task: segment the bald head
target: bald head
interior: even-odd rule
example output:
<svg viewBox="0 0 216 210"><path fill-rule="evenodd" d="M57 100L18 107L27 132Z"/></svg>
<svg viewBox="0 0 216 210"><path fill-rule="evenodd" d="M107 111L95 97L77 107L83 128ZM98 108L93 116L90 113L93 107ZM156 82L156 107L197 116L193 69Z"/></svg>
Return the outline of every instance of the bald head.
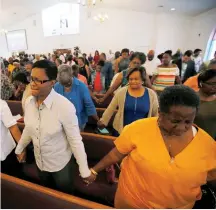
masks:
<svg viewBox="0 0 216 210"><path fill-rule="evenodd" d="M155 54L154 50L150 50L147 55L149 61L152 61L154 58Z"/></svg>
<svg viewBox="0 0 216 210"><path fill-rule="evenodd" d="M11 56L8 60L10 64L13 64L13 58Z"/></svg>

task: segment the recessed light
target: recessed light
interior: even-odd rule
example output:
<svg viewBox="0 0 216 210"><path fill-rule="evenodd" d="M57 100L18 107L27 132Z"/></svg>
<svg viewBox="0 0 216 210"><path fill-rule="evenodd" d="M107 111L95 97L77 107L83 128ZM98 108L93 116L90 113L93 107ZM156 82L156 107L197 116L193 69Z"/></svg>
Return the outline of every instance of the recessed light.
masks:
<svg viewBox="0 0 216 210"><path fill-rule="evenodd" d="M175 11L176 9L175 8L171 8L171 11Z"/></svg>

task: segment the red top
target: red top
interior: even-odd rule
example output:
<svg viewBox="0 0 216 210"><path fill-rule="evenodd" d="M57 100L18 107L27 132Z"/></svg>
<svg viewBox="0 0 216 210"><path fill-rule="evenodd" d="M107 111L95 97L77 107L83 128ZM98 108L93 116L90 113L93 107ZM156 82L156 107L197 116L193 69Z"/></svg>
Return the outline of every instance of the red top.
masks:
<svg viewBox="0 0 216 210"><path fill-rule="evenodd" d="M97 64L100 58L99 54L98 56L94 56L94 60L95 64Z"/></svg>
<svg viewBox="0 0 216 210"><path fill-rule="evenodd" d="M101 82L101 76L100 72L96 72L96 75L94 83L94 91L97 92L101 92L103 88Z"/></svg>

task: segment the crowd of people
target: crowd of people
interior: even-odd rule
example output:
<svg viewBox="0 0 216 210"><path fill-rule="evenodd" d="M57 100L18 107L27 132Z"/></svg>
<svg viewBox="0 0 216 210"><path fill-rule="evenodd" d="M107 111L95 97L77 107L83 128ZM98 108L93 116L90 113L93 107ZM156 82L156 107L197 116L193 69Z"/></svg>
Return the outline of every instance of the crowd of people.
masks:
<svg viewBox="0 0 216 210"><path fill-rule="evenodd" d="M216 51L212 60L203 63L201 55L202 49L188 50L183 53L179 50L174 54L168 50L156 56L154 50L150 50L146 55L142 52L133 52L126 48L107 55L96 50L94 56L83 53L76 47L73 54L70 50L64 54L60 51L53 54L43 55L33 55L21 54L17 57L13 56L8 59L1 59L1 111L2 135L6 146L2 150L1 162L6 165L8 156L15 151L19 162L24 162L26 157L25 149L32 140L34 147L34 153L42 185L49 186L50 179L53 179L58 189L65 192L73 193L72 164L75 160L79 166L80 174L84 181L88 185L95 181L100 172L113 164L121 162L121 170L115 200L115 208L194 208L202 196L201 187L208 182L216 187L216 62ZM90 115L95 120L100 131L106 127L117 109L113 124L113 131L110 135L117 137L115 141L115 148L97 164L89 169L80 131L84 131ZM23 133L21 134L5 100L22 101L25 125ZM110 96L114 97L101 118L97 115L96 106L101 104ZM17 147L13 139L18 143Z"/></svg>

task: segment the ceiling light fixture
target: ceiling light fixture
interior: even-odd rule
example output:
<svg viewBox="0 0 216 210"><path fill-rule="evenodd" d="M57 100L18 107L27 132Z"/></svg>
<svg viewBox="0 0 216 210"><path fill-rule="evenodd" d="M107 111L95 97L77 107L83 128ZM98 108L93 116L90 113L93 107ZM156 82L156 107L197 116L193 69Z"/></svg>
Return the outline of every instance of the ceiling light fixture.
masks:
<svg viewBox="0 0 216 210"><path fill-rule="evenodd" d="M101 23L102 23L109 19L108 15L106 14L97 14L99 15L94 16L94 20L99 21Z"/></svg>
<svg viewBox="0 0 216 210"><path fill-rule="evenodd" d="M172 11L173 11L177 10L174 8L169 9Z"/></svg>
<svg viewBox="0 0 216 210"><path fill-rule="evenodd" d="M97 2L97 0L78 0L77 1L78 4L82 4L83 6L87 6L85 5L90 6L95 6ZM98 1L102 2L104 0L98 0Z"/></svg>

